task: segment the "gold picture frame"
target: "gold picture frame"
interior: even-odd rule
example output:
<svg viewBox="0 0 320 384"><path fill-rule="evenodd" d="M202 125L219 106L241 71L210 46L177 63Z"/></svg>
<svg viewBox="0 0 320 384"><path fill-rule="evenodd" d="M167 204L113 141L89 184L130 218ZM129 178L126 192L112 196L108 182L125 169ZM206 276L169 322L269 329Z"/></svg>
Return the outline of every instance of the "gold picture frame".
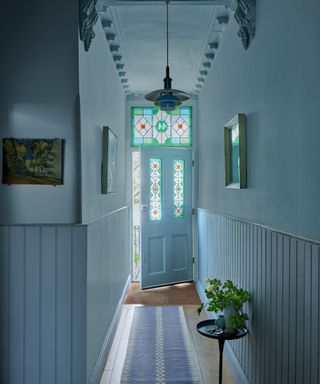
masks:
<svg viewBox="0 0 320 384"><path fill-rule="evenodd" d="M10 185L13 184L27 184L50 185L56 186L63 184L63 169L64 147L64 140L56 138L55 139L37 138L28 139L24 138L3 138L2 142L3 152L2 177L2 183Z"/></svg>

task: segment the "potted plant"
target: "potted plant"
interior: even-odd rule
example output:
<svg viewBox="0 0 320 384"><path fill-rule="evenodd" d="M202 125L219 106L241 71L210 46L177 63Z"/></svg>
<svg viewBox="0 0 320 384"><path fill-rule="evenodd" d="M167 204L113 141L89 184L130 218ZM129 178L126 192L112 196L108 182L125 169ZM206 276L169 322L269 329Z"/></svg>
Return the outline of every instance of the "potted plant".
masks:
<svg viewBox="0 0 320 384"><path fill-rule="evenodd" d="M210 279L206 279L207 286L205 290L205 293L208 299L208 303L202 303L198 310L197 309L199 315L204 307L211 312L224 312L225 326L226 330L233 330L238 328L245 327L245 321L248 320L248 314L243 311L243 304L251 299L248 291L237 287L230 279L223 283L217 279Z"/></svg>

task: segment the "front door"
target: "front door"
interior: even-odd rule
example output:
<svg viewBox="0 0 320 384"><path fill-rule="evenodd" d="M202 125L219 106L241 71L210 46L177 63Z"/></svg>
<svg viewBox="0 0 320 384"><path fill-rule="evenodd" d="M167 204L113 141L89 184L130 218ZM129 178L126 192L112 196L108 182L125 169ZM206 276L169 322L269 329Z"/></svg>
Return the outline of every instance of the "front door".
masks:
<svg viewBox="0 0 320 384"><path fill-rule="evenodd" d="M193 280L192 230L192 150L165 148L158 148L142 148L141 153L141 252L142 256L141 263L141 287L146 288Z"/></svg>

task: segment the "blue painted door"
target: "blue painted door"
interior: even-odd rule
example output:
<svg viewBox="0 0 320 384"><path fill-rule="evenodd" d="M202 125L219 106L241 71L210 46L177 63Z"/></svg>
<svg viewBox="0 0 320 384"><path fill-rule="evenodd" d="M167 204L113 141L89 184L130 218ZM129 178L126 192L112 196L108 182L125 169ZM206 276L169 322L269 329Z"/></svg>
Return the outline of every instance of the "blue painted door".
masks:
<svg viewBox="0 0 320 384"><path fill-rule="evenodd" d="M183 149L161 148L142 148L141 153L141 251L142 255L141 264L141 287L146 288L193 280L192 228L192 151Z"/></svg>

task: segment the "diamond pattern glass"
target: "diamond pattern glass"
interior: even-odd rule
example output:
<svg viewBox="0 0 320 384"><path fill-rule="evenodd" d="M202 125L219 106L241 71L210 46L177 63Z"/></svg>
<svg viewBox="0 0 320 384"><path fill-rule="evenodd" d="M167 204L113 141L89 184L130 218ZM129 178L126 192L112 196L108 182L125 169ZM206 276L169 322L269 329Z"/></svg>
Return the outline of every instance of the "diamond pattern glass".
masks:
<svg viewBox="0 0 320 384"><path fill-rule="evenodd" d="M152 158L150 161L150 220L154 221L157 220L161 220L162 216L162 194L161 188L162 168L162 164L161 159Z"/></svg>
<svg viewBox="0 0 320 384"><path fill-rule="evenodd" d="M185 173L185 160L174 160L173 163L173 198L174 216L178 218L183 218L185 215L185 190L184 192L185 184L185 179L184 181Z"/></svg>
<svg viewBox="0 0 320 384"><path fill-rule="evenodd" d="M132 131L132 146L175 146L179 147L192 145L192 107L188 106L178 107L176 110L168 112L162 111L157 107L132 107L131 111L132 121L131 119Z"/></svg>

